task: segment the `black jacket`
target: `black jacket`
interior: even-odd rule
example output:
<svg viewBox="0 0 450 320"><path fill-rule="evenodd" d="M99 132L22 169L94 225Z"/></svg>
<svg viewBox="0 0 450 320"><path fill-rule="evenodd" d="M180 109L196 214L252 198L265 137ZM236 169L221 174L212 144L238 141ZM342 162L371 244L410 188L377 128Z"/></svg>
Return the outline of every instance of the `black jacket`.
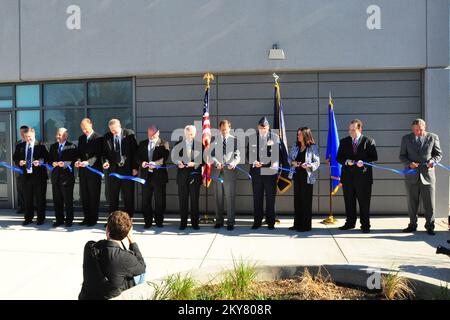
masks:
<svg viewBox="0 0 450 320"><path fill-rule="evenodd" d="M124 164L121 168L116 160L116 154L114 150L114 137L110 131L104 135L103 148L103 156L105 161L107 160L110 165L109 172L115 172L127 175L131 175L132 169L139 169L135 160L135 156L137 151L137 144L134 132L131 130L122 128L122 136L121 143L122 155L124 160Z"/></svg>
<svg viewBox="0 0 450 320"><path fill-rule="evenodd" d="M79 295L79 300L98 300L109 299L118 296L121 292L134 286L135 284L133 277L140 275L145 273L146 266L144 260L136 243L130 244L130 250L125 250L119 245L112 241L106 240L101 240L97 242L89 241L84 248L83 273L83 282L81 291Z"/></svg>
<svg viewBox="0 0 450 320"><path fill-rule="evenodd" d="M47 149L45 145L41 142L35 141L33 155L33 161L36 160L47 163L49 158L49 154ZM22 142L17 144L13 156L13 160L18 167L21 160L26 160L25 156L26 154L26 142ZM33 179L38 179L44 181L48 179L47 168L43 166L39 166L37 167L33 166L32 175ZM20 167L26 175L26 165Z"/></svg>
<svg viewBox="0 0 450 320"><path fill-rule="evenodd" d="M374 139L365 136L361 136L357 149L357 153L353 154L352 138L349 136L342 139L341 138L337 156L337 160L342 166L341 179L342 183L354 179L357 181L367 181L371 183L373 182L373 178L372 167L366 165L360 168L355 165L349 166L345 164L347 159L356 161L361 160L365 162L374 162L378 160L377 152Z"/></svg>
<svg viewBox="0 0 450 320"><path fill-rule="evenodd" d="M141 172L140 176L148 181L148 182L153 181L159 183L168 183L168 174L167 169L153 169L153 172L151 172L147 169L142 168L142 162L148 162L153 161L159 166L166 166L166 162L169 156L169 143L162 139L160 137L156 143L152 156L152 159L148 160L148 147L149 139L140 142L138 148L137 154L135 158Z"/></svg>
<svg viewBox="0 0 450 320"><path fill-rule="evenodd" d="M187 183L195 183L202 184L202 177L201 175L202 171L202 167L204 163L203 158L204 146L200 147L201 151L196 154L195 153L195 149L197 144L201 144L201 141L195 140L193 141L192 148L194 152L191 152L191 159L189 159L185 156L183 151L186 147L183 145L179 145L182 143L186 143L184 139L179 141L175 144L174 148L180 148L178 155L178 159L182 159L182 162L186 164L191 161L197 164L193 167L177 168L177 176L176 178L177 184ZM176 159L172 159L173 162L176 163ZM196 175L192 173L197 172Z"/></svg>
<svg viewBox="0 0 450 320"><path fill-rule="evenodd" d="M102 163L103 137L97 133L93 132L90 137L89 141L86 142L87 137L84 134L79 137L78 142L78 156L80 161L88 161L89 166L103 172ZM88 175L92 175L96 176L96 174L92 172L85 168L83 169L80 168L79 173L81 175L85 173Z"/></svg>
<svg viewBox="0 0 450 320"><path fill-rule="evenodd" d="M74 183L74 163L78 157L78 152L75 144L67 140L62 151L61 156L59 156L58 151L59 143L57 142L51 145L50 148L48 164L50 165L54 162L58 162L63 161L72 167L72 173L67 166L63 167L55 167L51 173L51 179L52 183L56 183L60 178L60 180Z"/></svg>

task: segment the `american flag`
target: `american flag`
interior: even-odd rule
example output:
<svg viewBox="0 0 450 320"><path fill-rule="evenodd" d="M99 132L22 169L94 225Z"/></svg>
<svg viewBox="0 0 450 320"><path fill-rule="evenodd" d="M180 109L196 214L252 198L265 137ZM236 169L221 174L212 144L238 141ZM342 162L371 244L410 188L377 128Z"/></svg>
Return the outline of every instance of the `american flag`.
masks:
<svg viewBox="0 0 450 320"><path fill-rule="evenodd" d="M209 86L207 86L205 92L203 108L202 127L202 144L205 148L205 149L209 147L211 140L211 128L209 116ZM205 165L202 168L203 185L208 188L211 181L210 174L211 176L211 169L212 165L208 158Z"/></svg>

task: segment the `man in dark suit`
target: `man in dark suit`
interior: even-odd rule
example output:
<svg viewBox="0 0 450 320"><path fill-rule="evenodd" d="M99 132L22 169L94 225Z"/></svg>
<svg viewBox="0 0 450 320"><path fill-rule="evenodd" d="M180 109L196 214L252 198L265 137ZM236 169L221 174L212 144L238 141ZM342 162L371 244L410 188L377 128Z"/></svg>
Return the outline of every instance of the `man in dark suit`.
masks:
<svg viewBox="0 0 450 320"><path fill-rule="evenodd" d="M44 144L36 141L35 135L35 131L33 128L25 129L24 136L26 141L17 145L13 157L13 159L17 166L20 166L24 173L25 214L23 225L31 224L34 217L34 201L37 205L37 225L42 225L45 221L46 199L47 181L48 177L46 168L40 164L43 163L48 162L49 156L48 150Z"/></svg>
<svg viewBox="0 0 450 320"><path fill-rule="evenodd" d="M16 174L16 185L18 200L18 205L17 214L21 214L25 213L25 206L24 185L24 178L25 176L20 174ZM21 139L16 143L16 147L21 143L25 142L24 132L28 129L28 126L21 126L20 129L20 137Z"/></svg>
<svg viewBox="0 0 450 320"><path fill-rule="evenodd" d="M350 122L349 129L349 136L340 140L340 143L337 156L337 160L342 166L341 180L343 189L346 214L346 221L344 225L338 229L343 230L355 229L357 217L356 210L356 200L359 203L361 228L363 233L370 233L370 204L373 180L372 167L366 165L362 162L372 163L378 160L377 152L374 139L362 135L362 131L363 125L360 119L355 119Z"/></svg>
<svg viewBox="0 0 450 320"><path fill-rule="evenodd" d="M138 175L138 167L135 158L137 150L137 144L134 132L132 130L122 128L119 119L111 119L108 124L110 132L105 134L103 144L104 144L103 153L104 160L103 168L108 170L108 174L117 173L121 175L134 176ZM129 180L122 180L115 177L109 177L107 181L108 185L109 199L109 212L117 211L119 206L119 198L120 192L122 192L125 210L132 218L134 214L134 182Z"/></svg>
<svg viewBox="0 0 450 320"><path fill-rule="evenodd" d="M153 223L153 218L155 214L155 222L157 227L163 227L164 215L166 196L166 185L168 181L168 174L167 169L154 166L165 167L169 154L169 143L159 137L159 131L156 126L152 125L147 129L148 139L141 141L138 147L138 152L136 158L137 163L141 168L141 177L146 179L146 183L143 187L142 202L145 224L144 228L150 228ZM153 194L155 201L155 210L153 210L152 202Z"/></svg>
<svg viewBox="0 0 450 320"><path fill-rule="evenodd" d="M263 207L265 196L266 204L265 213L269 231L274 229L275 221L275 209L276 189L278 173L279 159L279 138L275 133L271 132L269 122L265 116L259 120L255 137L250 137L248 149L249 157L249 161L252 165L250 170L250 174L252 178L252 182L254 209L254 221L252 229L257 229L261 226L264 212Z"/></svg>
<svg viewBox="0 0 450 320"><path fill-rule="evenodd" d="M78 140L78 160L75 164L75 167L79 168L80 190L80 194L82 203L84 218L80 225L87 225L88 227L96 225L98 218L102 177L86 168L87 165L101 172L103 171L102 162L103 137L94 131L92 121L88 118L86 118L81 121L80 126L83 133Z"/></svg>
<svg viewBox="0 0 450 320"><path fill-rule="evenodd" d="M49 159L49 163L53 168L51 175L53 201L54 203L56 221L53 224L53 228L65 224L66 227L71 227L73 222L73 190L75 181L74 172L74 162L77 160L78 156L76 145L67 140L68 136L67 129L63 128L59 128L56 133L56 140L58 141L50 146ZM64 218L64 209L67 215Z"/></svg>
<svg viewBox="0 0 450 320"><path fill-rule="evenodd" d="M181 220L179 230L185 230L187 226L188 215L189 211L189 198L191 203L191 222L193 229L198 230L199 228L199 204L200 188L202 181L203 149L201 145L201 142L195 139L196 133L196 129L194 125L189 125L184 128L185 137L177 143L172 151L172 161L178 165L176 181L178 186L179 205Z"/></svg>
<svg viewBox="0 0 450 320"><path fill-rule="evenodd" d="M415 119L412 124L412 133L405 135L402 139L399 158L404 165L409 169L416 169L416 174L405 174L405 181L408 197L408 205L410 222L407 228L402 231L407 232L415 232L417 228L417 217L420 199L422 199L426 221L425 227L429 235L435 235L434 229L435 186L436 179L434 166L442 160L442 152L440 146L439 137L435 134L426 131L426 122L422 119Z"/></svg>

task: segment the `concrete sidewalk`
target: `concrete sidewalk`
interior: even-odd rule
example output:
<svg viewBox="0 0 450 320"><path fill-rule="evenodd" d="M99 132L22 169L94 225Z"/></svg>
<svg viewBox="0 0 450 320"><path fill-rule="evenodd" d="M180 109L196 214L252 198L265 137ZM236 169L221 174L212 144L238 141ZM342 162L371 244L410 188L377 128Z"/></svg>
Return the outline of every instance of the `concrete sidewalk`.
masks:
<svg viewBox="0 0 450 320"><path fill-rule="evenodd" d="M224 229L218 231L210 226L205 226L197 231L189 228L182 232L178 231L178 217L168 217L166 225L163 229L153 228L145 231L139 213L135 221L135 237L147 262L147 280L160 278L169 274L183 271L205 269L221 266L226 268L232 265L233 258L243 258L261 265L358 265L389 269L398 268L428 282L445 286L450 280L450 257L435 254L437 244L447 245L446 240L450 238L445 219L438 219L436 227L437 235L433 237L426 234L423 228L424 221L421 217L419 231L414 234L405 234L400 231L409 224L406 217L380 217L372 219L372 233L363 235L359 230L341 231L336 228L344 223L342 217L336 226L327 226L320 224L321 218L314 218L312 232L298 233L286 229L292 225L292 219L281 217L281 223L272 231L262 228L256 231L250 229L252 221L249 217L238 219L236 229L230 232ZM103 222L92 228L84 228L77 226L67 229L63 227L51 228L50 218L44 225L37 227L35 223L25 227L21 226L21 216L3 211L0 215L0 272L1 276L0 299L76 299L82 283L82 257L84 244L89 240L99 240L104 238Z"/></svg>

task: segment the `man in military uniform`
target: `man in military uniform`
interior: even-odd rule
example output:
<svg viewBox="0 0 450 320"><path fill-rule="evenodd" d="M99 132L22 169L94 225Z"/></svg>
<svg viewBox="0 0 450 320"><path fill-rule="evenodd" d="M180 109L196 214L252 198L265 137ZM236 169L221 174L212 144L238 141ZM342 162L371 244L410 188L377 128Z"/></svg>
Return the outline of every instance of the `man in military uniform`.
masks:
<svg viewBox="0 0 450 320"><path fill-rule="evenodd" d="M279 137L274 133L270 131L270 126L266 117L262 117L258 123L256 137L250 137L248 149L249 155L249 160L251 164L250 174L252 178L252 182L254 209L254 221L252 229L257 229L261 226L263 217L264 196L266 201L265 215L269 230L274 229L275 221L275 202L279 163L278 159L279 155Z"/></svg>

